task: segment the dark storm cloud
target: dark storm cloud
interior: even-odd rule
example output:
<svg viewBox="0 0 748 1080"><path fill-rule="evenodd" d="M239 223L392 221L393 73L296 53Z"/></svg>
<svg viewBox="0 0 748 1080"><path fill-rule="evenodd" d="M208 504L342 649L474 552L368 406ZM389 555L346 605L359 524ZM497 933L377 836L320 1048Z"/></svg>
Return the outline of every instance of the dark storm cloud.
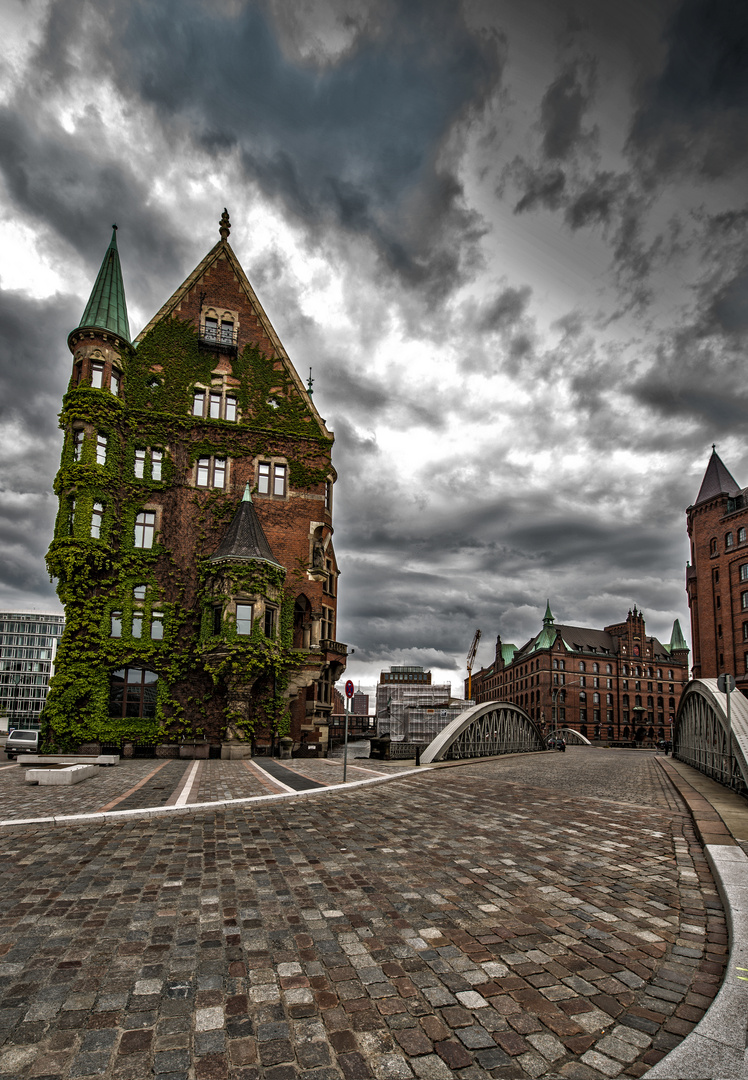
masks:
<svg viewBox="0 0 748 1080"><path fill-rule="evenodd" d="M120 234L123 262L136 262L139 275L126 275L129 294L150 306L163 289L163 275L172 275L185 260L186 245L150 201L151 178L138 176L123 155L97 158L98 137L102 135L101 120L96 109L90 108L87 123L90 144L85 131L72 136L54 121L36 126L30 119L39 104L22 92L14 103L0 110L0 168L8 193L26 221L47 226L51 231L46 240L59 261L70 258L72 250L86 259L93 280L111 236L110 227L116 219L122 230ZM67 328L75 325L82 314L80 310Z"/></svg>
<svg viewBox="0 0 748 1080"><path fill-rule="evenodd" d="M91 20L86 26L91 64L100 59L127 99L148 104L168 130L182 129L204 150L220 158L235 151L247 176L314 230L336 226L371 239L387 265L411 284L438 291L453 287L479 220L464 207L462 187L448 161L447 138L456 122L481 107L499 83L502 65L500 36L470 31L459 6L445 0L398 4L395 17L360 31L351 50L333 64L322 67L294 62L282 53L268 9L260 2L216 9L193 0L164 0L157 4L134 2L109 4L106 20ZM85 3L60 4L40 53L42 63L65 79L67 48L79 36Z"/></svg>
<svg viewBox="0 0 748 1080"><path fill-rule="evenodd" d="M585 113L590 105L594 80L594 63L573 62L566 67L546 90L541 103L540 116L540 125L543 135L541 147L543 155L550 160L566 160L577 150L580 143L594 137L594 131L585 133L582 126Z"/></svg>
<svg viewBox="0 0 748 1080"><path fill-rule="evenodd" d="M54 297L46 300L32 299L21 293L0 289L0 423L7 424L17 420L28 426L36 436L46 439L57 432L57 417L61 399L69 378L69 364L59 359L68 352L65 345L66 333L79 322L78 302L71 297Z"/></svg>
<svg viewBox="0 0 748 1080"><path fill-rule="evenodd" d="M52 483L59 461L61 438L57 423L57 416L69 376L69 363L60 360L66 355L65 334L80 316L77 302L70 297L33 300L17 292L0 289L0 485L0 588L7 595L28 593L47 605L58 606L45 569L44 558L53 530L57 501L52 492Z"/></svg>
<svg viewBox="0 0 748 1080"><path fill-rule="evenodd" d="M683 0L676 9L664 35L667 55L660 75L644 89L644 98L631 129L631 148L648 154L653 175L662 176L683 168L711 177L718 177L744 162L748 154L748 143L745 138L745 118L748 105L748 7L743 0Z"/></svg>

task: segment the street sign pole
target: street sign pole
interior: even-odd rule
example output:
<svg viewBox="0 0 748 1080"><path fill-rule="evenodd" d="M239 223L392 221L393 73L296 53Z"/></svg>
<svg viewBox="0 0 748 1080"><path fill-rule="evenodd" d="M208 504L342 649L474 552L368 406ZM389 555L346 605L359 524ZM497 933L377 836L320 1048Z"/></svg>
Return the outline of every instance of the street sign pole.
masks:
<svg viewBox="0 0 748 1080"><path fill-rule="evenodd" d="M346 699L345 718L344 745L344 763L343 782L345 783L347 779L347 756L348 746L349 724L349 713L351 700L354 694L354 685L351 680L347 680L345 686Z"/></svg>

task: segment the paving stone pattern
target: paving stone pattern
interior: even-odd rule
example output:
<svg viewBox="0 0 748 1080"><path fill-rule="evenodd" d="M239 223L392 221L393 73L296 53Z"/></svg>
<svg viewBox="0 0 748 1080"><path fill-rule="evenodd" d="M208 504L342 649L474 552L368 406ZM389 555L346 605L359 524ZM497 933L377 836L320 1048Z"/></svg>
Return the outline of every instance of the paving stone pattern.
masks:
<svg viewBox="0 0 748 1080"><path fill-rule="evenodd" d="M123 760L117 767L98 769L94 777L72 788L52 788L35 786L25 783L25 768L17 765L0 770L0 820L98 812L117 800L111 809L115 811L162 806L171 800L195 763L190 760L160 761L156 759ZM285 790L268 779L265 783L253 769L241 761L206 760L199 763L199 770L188 798L187 803L265 796ZM324 759L294 759L283 764L302 775L326 785L342 784L343 766ZM348 766L348 781L365 779L402 772L404 768L384 762L361 763ZM124 798L120 798L136 786L136 791ZM262 757L256 763L262 766Z"/></svg>
<svg viewBox="0 0 748 1080"><path fill-rule="evenodd" d="M43 831L25 826L0 833L3 908L0 920L0 1078L63 1080L75 1077L176 1080L328 1080L511 1077L580 1078L639 1076L697 1023L719 986L727 949L723 912L687 816L652 786L647 806L568 794L574 763L587 775L586 758L568 756L561 791L506 781L508 761L426 771L383 784L311 795L295 800ZM538 783L550 784L547 754L523 761Z"/></svg>

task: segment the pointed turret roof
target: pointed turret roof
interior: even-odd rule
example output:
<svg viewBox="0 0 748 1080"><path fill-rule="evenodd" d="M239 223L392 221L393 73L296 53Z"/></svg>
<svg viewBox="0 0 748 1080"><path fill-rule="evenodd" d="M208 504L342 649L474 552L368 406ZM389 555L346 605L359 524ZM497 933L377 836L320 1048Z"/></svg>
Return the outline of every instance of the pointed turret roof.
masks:
<svg viewBox="0 0 748 1080"><path fill-rule="evenodd" d="M284 569L274 556L256 513L247 484L240 504L228 528L210 561L215 562L226 560L251 560L265 562L277 567Z"/></svg>
<svg viewBox="0 0 748 1080"><path fill-rule="evenodd" d="M103 260L89 300L77 329L92 328L109 331L129 342L130 334L123 280L116 239L117 226L113 225L112 239Z"/></svg>
<svg viewBox="0 0 748 1080"><path fill-rule="evenodd" d="M556 634L555 621L550 608L550 604L548 599L547 604L546 612L543 619L543 629L537 637L533 646L533 651L551 648L555 642Z"/></svg>
<svg viewBox="0 0 748 1080"><path fill-rule="evenodd" d="M673 652L675 650L684 650L688 651L688 647L680 626L679 620L677 618L674 622L670 642L667 647L669 652Z"/></svg>
<svg viewBox="0 0 748 1080"><path fill-rule="evenodd" d="M741 489L717 454L714 445L711 454L696 501L694 506L722 494L733 496L739 494Z"/></svg>

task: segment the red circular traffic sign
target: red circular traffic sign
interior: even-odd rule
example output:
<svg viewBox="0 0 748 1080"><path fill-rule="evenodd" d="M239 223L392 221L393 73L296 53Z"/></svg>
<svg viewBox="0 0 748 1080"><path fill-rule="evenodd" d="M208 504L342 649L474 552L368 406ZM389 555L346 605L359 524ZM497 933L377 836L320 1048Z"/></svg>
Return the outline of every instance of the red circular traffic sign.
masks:
<svg viewBox="0 0 748 1080"><path fill-rule="evenodd" d="M347 680L345 684L345 691L346 697L350 699L354 696L354 685L352 680Z"/></svg>

